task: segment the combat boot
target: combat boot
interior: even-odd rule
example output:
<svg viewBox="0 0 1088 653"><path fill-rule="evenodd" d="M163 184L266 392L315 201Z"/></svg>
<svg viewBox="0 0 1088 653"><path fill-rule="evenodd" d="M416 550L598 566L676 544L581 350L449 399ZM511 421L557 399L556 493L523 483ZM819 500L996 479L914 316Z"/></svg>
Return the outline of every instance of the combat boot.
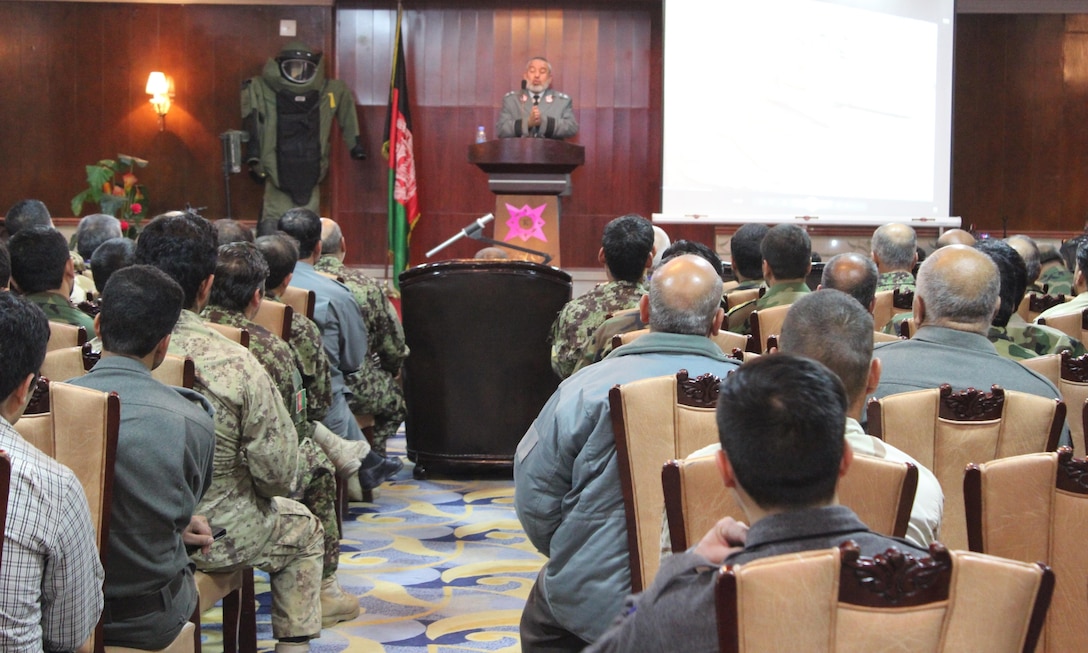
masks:
<svg viewBox="0 0 1088 653"><path fill-rule="evenodd" d="M320 597L322 612L322 628L328 628L340 622L352 620L359 615L360 610L358 597L344 592L340 586L335 576L323 579Z"/></svg>

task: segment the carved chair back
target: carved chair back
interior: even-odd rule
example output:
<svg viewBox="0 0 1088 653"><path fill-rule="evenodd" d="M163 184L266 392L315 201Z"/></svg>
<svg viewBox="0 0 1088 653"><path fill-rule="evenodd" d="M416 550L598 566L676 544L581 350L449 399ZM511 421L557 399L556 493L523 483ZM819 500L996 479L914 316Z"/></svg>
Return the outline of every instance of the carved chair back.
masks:
<svg viewBox="0 0 1088 653"><path fill-rule="evenodd" d="M753 311L750 317L751 332L754 344L760 350L756 353L767 353L769 349L768 342L769 337L779 335L790 305L781 305Z"/></svg>
<svg viewBox="0 0 1088 653"><path fill-rule="evenodd" d="M1057 329L1073 338L1083 341L1088 333L1088 310L1081 311L1047 318L1039 318L1037 321L1038 324L1051 327Z"/></svg>
<svg viewBox="0 0 1088 653"><path fill-rule="evenodd" d="M1029 322L1033 321L1043 312L1053 307L1069 301L1073 297L1062 294L1055 295L1030 292L1025 295L1018 307L1018 313L1024 320ZM1080 337L1071 334L1071 337Z"/></svg>
<svg viewBox="0 0 1088 653"><path fill-rule="evenodd" d="M49 321L50 333L50 337L47 343L47 351L60 348L77 346L81 346L88 341L88 335L85 327Z"/></svg>
<svg viewBox="0 0 1088 653"><path fill-rule="evenodd" d="M715 410L720 380L710 373L692 379L684 369L677 374L640 380L610 389L609 398L626 519L632 590L637 592L648 586L658 569L664 500L660 480L660 469L664 461L683 457L718 440Z"/></svg>
<svg viewBox="0 0 1088 653"><path fill-rule="evenodd" d="M951 548L963 549L967 546L962 489L963 470L970 463L981 463L1008 456L1055 450L1065 419L1065 404L1060 401L1003 389L995 385L989 393L971 389L955 393L947 383L939 388L892 395L869 401L867 431L910 455L933 472L946 495L941 528L941 541Z"/></svg>
<svg viewBox="0 0 1088 653"><path fill-rule="evenodd" d="M1053 569L1057 583L1038 652L1088 651L1088 628L1084 625L1088 611L1088 547L1084 546L1088 538L1088 461L1074 457L1071 448L1063 447L1058 452L1031 454L1001 459L969 467L963 482L970 549L1026 562L1041 561Z"/></svg>
<svg viewBox="0 0 1088 653"><path fill-rule="evenodd" d="M964 551L950 551L937 542L930 547L930 557L918 557L892 548L872 558L861 556L856 543L848 541L835 548L765 558L722 570L716 581L716 608L721 653L742 653L760 651L804 651L812 653L847 651L1034 651L1053 588L1054 574L1045 565L1020 562Z"/></svg>

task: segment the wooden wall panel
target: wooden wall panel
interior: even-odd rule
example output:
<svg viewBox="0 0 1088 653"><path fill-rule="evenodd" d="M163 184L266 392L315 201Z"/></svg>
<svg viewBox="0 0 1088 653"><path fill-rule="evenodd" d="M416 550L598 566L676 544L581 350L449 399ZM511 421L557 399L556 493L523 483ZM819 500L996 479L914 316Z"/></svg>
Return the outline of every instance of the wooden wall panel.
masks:
<svg viewBox="0 0 1088 653"><path fill-rule="evenodd" d="M1088 34L1084 33L1085 16L1041 15L970 15L957 16L955 114L953 160L953 211L981 230L1000 234L1007 224L1008 232L1078 232L1083 226L1088 210L1088 192L1084 184L1088 170L1088 137L1083 126L1088 118Z"/></svg>

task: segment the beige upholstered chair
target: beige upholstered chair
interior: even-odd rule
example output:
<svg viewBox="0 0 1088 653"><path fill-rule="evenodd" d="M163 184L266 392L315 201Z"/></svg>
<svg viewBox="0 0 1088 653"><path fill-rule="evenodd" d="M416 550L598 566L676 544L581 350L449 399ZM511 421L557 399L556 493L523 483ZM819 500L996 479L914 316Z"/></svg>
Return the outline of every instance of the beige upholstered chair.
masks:
<svg viewBox="0 0 1088 653"><path fill-rule="evenodd" d="M1087 453L1084 423L1088 415L1085 411L1085 403L1088 399L1088 355L1074 358L1068 351L1063 353L1040 356L1019 361L1023 365L1043 375L1058 388L1067 407L1067 422L1069 426L1074 451L1076 455L1081 456Z"/></svg>
<svg viewBox="0 0 1088 653"><path fill-rule="evenodd" d="M962 489L963 470L970 463L981 463L1008 456L1055 450L1065 419L1065 405L1060 401L994 387L990 394L973 390L954 392L947 384L939 388L892 395L868 402L868 428L870 433L905 452L932 471L940 483L945 495L940 540L949 547L961 549L967 546Z"/></svg>
<svg viewBox="0 0 1088 653"><path fill-rule="evenodd" d="M1088 546L1088 460L1074 458L1070 448L1064 447L1058 451L1010 457L968 467L964 481L964 492L970 549L1026 562L1042 561L1054 570L1056 581L1055 592L1038 652L1088 651L1088 591Z"/></svg>
<svg viewBox="0 0 1088 653"><path fill-rule="evenodd" d="M904 339L900 336L892 334L888 334L880 331L874 331L873 341L875 345L882 342L887 342L896 341Z"/></svg>
<svg viewBox="0 0 1088 653"><path fill-rule="evenodd" d="M53 381L49 386L49 412L23 416L14 426L22 437L46 454L70 468L80 482L86 495L96 533L96 542L102 563L105 564L112 500L112 492L120 417L120 402L116 393L107 393ZM94 651L103 651L100 623L93 635Z"/></svg>
<svg viewBox="0 0 1088 653"><path fill-rule="evenodd" d="M304 314L307 318L313 319L316 303L316 295L314 291L291 286L287 286L280 298L283 303L291 306L295 313Z"/></svg>
<svg viewBox="0 0 1088 653"><path fill-rule="evenodd" d="M713 375L704 375L692 380L684 370L677 374L640 380L611 388L609 398L627 525L627 535L630 558L632 591L637 592L648 586L659 567L662 520L664 504L660 479L661 464L671 459L681 458L718 440L715 409L720 379Z"/></svg>
<svg viewBox="0 0 1088 653"><path fill-rule="evenodd" d="M286 341L290 341L291 323L294 310L289 304L265 300L261 304L252 321L263 327L272 333L278 335Z"/></svg>
<svg viewBox="0 0 1088 653"><path fill-rule="evenodd" d="M861 557L852 541L839 547L764 558L722 571L717 580L716 595L720 650L724 653L803 651L807 653L866 652L1030 652L1034 650L1053 589L1054 573L1041 563L1025 563L967 551L949 551L936 542L930 549L930 556L917 558L894 549L872 558Z"/></svg>
<svg viewBox="0 0 1088 653"><path fill-rule="evenodd" d="M1057 329L1070 336L1083 342L1088 335L1088 328L1085 327L1085 320L1088 319L1088 310L1084 310L1078 313L1073 313L1047 318L1038 319L1038 324L1052 327Z"/></svg>
<svg viewBox="0 0 1088 653"><path fill-rule="evenodd" d="M50 333L50 337L47 343L47 351L60 348L80 346L87 342L88 336L85 327L49 321Z"/></svg>
<svg viewBox="0 0 1088 653"><path fill-rule="evenodd" d="M781 333L781 329L790 305L784 305L753 311L750 317L751 332L755 346L759 349L759 353L768 353L768 340L771 335L776 336Z"/></svg>
<svg viewBox="0 0 1088 653"><path fill-rule="evenodd" d="M91 352L89 343L82 346L68 347L55 349L48 351L40 369L40 374L52 381L63 381L81 376L97 362L99 355Z"/></svg>
<svg viewBox="0 0 1088 653"><path fill-rule="evenodd" d="M727 356L732 354L734 350L748 351L752 336L721 330L711 338ZM631 342L648 333L650 329L646 328L619 334L613 336L612 345L613 349Z"/></svg>
<svg viewBox="0 0 1088 653"><path fill-rule="evenodd" d="M765 288L753 288L744 290L736 290L726 293L725 297L727 310L746 302L758 299L765 292Z"/></svg>
<svg viewBox="0 0 1088 653"><path fill-rule="evenodd" d="M246 348L249 348L249 343L250 335L248 329L209 322L205 322L205 325Z"/></svg>
<svg viewBox="0 0 1088 653"><path fill-rule="evenodd" d="M1026 294L1018 307L1018 312L1024 320L1029 322L1033 321L1043 312L1053 307L1069 301L1073 297L1062 294L1054 295L1031 292ZM1079 338L1079 336L1069 334L1073 337Z"/></svg>
<svg viewBox="0 0 1088 653"><path fill-rule="evenodd" d="M164 384L192 389L195 383L195 365L191 357L172 354L167 354L161 365L151 372L152 377Z"/></svg>
<svg viewBox="0 0 1088 653"><path fill-rule="evenodd" d="M724 486L713 454L682 460L671 460L662 467L662 484L672 552L681 552L693 545L721 518L727 516L746 522L746 517L733 492ZM895 462L864 455L855 455L848 472L838 483L839 503L849 507L874 531L901 538L906 532L918 482L918 469L912 464Z"/></svg>

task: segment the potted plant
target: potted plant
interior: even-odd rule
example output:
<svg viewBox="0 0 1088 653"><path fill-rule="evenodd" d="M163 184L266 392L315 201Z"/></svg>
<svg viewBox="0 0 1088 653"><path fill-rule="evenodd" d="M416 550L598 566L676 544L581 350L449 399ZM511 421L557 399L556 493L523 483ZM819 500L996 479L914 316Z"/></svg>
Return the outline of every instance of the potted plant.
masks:
<svg viewBox="0 0 1088 653"><path fill-rule="evenodd" d="M139 182L132 170L148 166L148 161L130 155L118 154L117 160L103 159L95 164L86 166L87 180L87 187L73 198L71 205L73 215L79 216L85 203L89 201L98 203L101 213L112 215L122 221L122 233L131 238L135 238L139 231L140 224L146 215L146 187Z"/></svg>

